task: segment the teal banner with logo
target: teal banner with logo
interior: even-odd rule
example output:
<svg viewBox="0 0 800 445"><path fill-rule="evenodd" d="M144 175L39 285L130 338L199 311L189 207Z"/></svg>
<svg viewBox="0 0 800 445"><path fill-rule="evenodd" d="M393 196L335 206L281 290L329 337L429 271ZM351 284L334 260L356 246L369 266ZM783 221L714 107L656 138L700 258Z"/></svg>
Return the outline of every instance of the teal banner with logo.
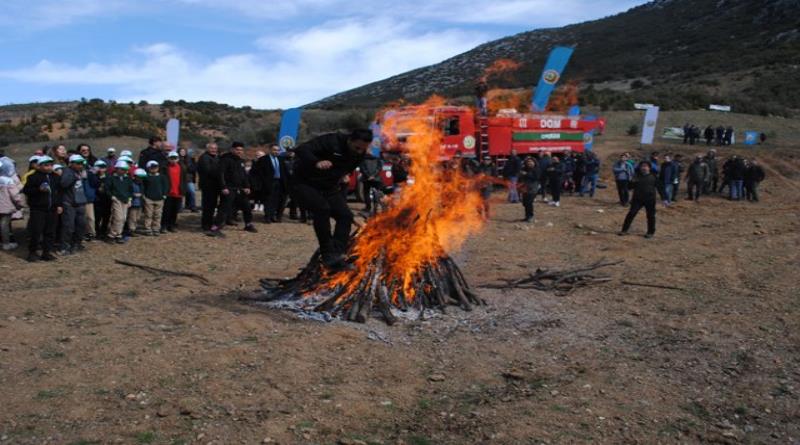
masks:
<svg viewBox="0 0 800 445"><path fill-rule="evenodd" d="M294 148L297 144L297 140L299 129L302 110L301 108L294 108L283 111L279 133L279 145L282 151L288 150Z"/></svg>
<svg viewBox="0 0 800 445"><path fill-rule="evenodd" d="M573 48L560 46L554 48L551 52L548 58L541 76L534 92L532 103L532 112L541 112L545 111L550 97L564 70L573 52Z"/></svg>

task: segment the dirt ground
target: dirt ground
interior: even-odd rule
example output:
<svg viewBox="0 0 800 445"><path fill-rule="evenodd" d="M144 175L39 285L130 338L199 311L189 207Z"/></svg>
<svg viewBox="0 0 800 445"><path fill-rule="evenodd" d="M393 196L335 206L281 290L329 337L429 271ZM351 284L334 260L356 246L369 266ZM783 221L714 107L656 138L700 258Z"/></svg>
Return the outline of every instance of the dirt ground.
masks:
<svg viewBox="0 0 800 445"><path fill-rule="evenodd" d="M644 213L635 221L632 237L615 236L626 210L617 204L613 185L591 198L564 197L561 209L537 204L535 225L521 224L522 206L502 203L503 193L497 192L493 215L484 232L455 255L474 287L503 278L521 277L536 268L589 264L601 258L626 260L608 270L614 281L561 296L530 290L477 290L489 305L466 314L453 307L446 316L387 327L377 319L365 325L304 321L289 313L243 303L237 297L257 289L259 277L292 276L315 249L311 227L300 224L260 225L257 235L234 229L221 241L200 235L197 214L182 214L181 232L156 238L136 238L124 246L91 243L88 252L51 263L26 264L22 254L0 254L0 443L27 444L189 444L499 444L800 443L800 202L800 160L797 152L787 149L756 150L768 170L761 203L733 202L714 197L658 209L657 237L644 240ZM211 286L190 278L160 276L113 263L114 257L203 274ZM626 148L622 140L605 140L597 149L605 158ZM622 285L621 279L675 286L683 291ZM610 180L610 162L605 161L602 178Z"/></svg>

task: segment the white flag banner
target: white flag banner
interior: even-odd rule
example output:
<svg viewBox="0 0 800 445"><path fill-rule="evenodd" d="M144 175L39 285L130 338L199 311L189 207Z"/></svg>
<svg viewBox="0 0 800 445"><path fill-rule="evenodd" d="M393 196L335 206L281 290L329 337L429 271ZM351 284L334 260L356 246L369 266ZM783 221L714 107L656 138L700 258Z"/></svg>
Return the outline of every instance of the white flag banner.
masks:
<svg viewBox="0 0 800 445"><path fill-rule="evenodd" d="M713 104L709 105L709 110L714 111L727 112L731 112L731 106L723 105L722 105Z"/></svg>
<svg viewBox="0 0 800 445"><path fill-rule="evenodd" d="M176 151L178 148L180 128L180 120L173 118L168 120L166 127L167 141Z"/></svg>
<svg viewBox="0 0 800 445"><path fill-rule="evenodd" d="M642 129L641 144L648 145L653 143L659 110L659 106L654 106L647 109L645 114L644 123Z"/></svg>

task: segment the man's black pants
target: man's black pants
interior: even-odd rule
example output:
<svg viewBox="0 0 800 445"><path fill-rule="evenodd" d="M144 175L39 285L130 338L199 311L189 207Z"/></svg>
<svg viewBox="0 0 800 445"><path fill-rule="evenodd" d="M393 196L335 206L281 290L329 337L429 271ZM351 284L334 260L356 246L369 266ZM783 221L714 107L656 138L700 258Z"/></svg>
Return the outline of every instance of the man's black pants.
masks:
<svg viewBox="0 0 800 445"><path fill-rule="evenodd" d="M321 190L306 184L294 184L292 188L292 195L301 208L305 208L312 213L314 230L319 243L321 253L326 254L337 253L343 253L348 243L351 227L353 220L353 215L348 206L346 200L339 189ZM337 222L332 236L331 232L331 217Z"/></svg>
<svg viewBox="0 0 800 445"><path fill-rule="evenodd" d="M561 179L553 180L549 181L550 185L550 190L552 197L552 201L556 202L560 202L561 190L562 188Z"/></svg>
<svg viewBox="0 0 800 445"><path fill-rule="evenodd" d="M629 180L616 180L616 185L618 193L619 199L621 205L627 205L629 201L630 196L629 185Z"/></svg>
<svg viewBox="0 0 800 445"><path fill-rule="evenodd" d="M269 220L279 220L282 218L286 204L286 195L283 184L280 179L272 179L272 185L268 194L264 196L263 201L265 208L265 218Z"/></svg>
<svg viewBox="0 0 800 445"><path fill-rule="evenodd" d="M201 188L202 199L201 204L202 209L201 218L201 227L205 230L210 230L214 222L214 218L215 212L219 206L220 196L221 192L219 188L211 187Z"/></svg>
<svg viewBox="0 0 800 445"><path fill-rule="evenodd" d="M227 195L221 195L221 208L215 219L215 225L221 228L223 224L232 219L234 212L238 210L242 211L245 224L252 224L252 211L248 197L242 190L230 189L230 193Z"/></svg>
<svg viewBox="0 0 800 445"><path fill-rule="evenodd" d="M689 181L688 184L688 199L697 201L701 195L702 185L701 183Z"/></svg>
<svg viewBox="0 0 800 445"><path fill-rule="evenodd" d="M58 215L55 209L51 210L41 210L31 209L27 228L29 240L29 253L33 254L40 249L42 250L42 255L52 252L54 244L58 222Z"/></svg>
<svg viewBox="0 0 800 445"><path fill-rule="evenodd" d="M522 202L525 212L525 218L526 220L534 218L534 204L535 192L525 191L522 195Z"/></svg>
<svg viewBox="0 0 800 445"><path fill-rule="evenodd" d="M638 212L644 207L646 211L647 225L647 234L654 234L656 229L656 202L654 198L650 200L644 201L632 200L630 209L625 218L622 230L623 232L627 232L629 230L632 223Z"/></svg>

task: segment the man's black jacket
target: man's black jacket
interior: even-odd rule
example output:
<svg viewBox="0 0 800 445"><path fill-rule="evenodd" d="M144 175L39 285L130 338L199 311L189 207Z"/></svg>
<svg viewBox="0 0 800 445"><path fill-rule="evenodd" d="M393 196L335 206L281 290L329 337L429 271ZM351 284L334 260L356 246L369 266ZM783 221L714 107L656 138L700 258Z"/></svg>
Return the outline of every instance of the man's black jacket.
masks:
<svg viewBox="0 0 800 445"><path fill-rule="evenodd" d="M319 136L298 146L296 150L296 157L293 180L298 183L306 184L321 190L337 190L342 177L351 173L363 160L365 156L351 152L348 146L348 136L340 133L331 133ZM322 170L317 168L315 164L324 160L330 161L333 165L328 170Z"/></svg>
<svg viewBox="0 0 800 445"><path fill-rule="evenodd" d="M153 160L159 163L159 166L162 171L165 168L168 161L166 155L163 151L153 147L149 147L141 151L139 156L138 165L139 168L146 169L146 165L149 161ZM109 165L110 168L114 166Z"/></svg>
<svg viewBox="0 0 800 445"><path fill-rule="evenodd" d="M629 183L629 188L633 190L633 195L632 200L638 202L646 202L655 200L658 193L663 195L663 185L654 174L641 175L641 173L637 173Z"/></svg>
<svg viewBox="0 0 800 445"><path fill-rule="evenodd" d="M217 155L212 155L207 152L200 156L197 167L197 171L199 176L199 184L201 189L220 189L220 157Z"/></svg>
<svg viewBox="0 0 800 445"><path fill-rule="evenodd" d="M274 186L273 182L275 171L272 160L271 155L265 155L255 161L250 172L250 183L252 188L267 195L271 194ZM288 186L289 172L287 167L285 158L278 157L278 164L280 171L280 175L279 182L284 188Z"/></svg>
<svg viewBox="0 0 800 445"><path fill-rule="evenodd" d="M248 175L245 169L245 161L231 152L223 154L220 158L220 185L221 189L239 189L250 188L250 184Z"/></svg>

